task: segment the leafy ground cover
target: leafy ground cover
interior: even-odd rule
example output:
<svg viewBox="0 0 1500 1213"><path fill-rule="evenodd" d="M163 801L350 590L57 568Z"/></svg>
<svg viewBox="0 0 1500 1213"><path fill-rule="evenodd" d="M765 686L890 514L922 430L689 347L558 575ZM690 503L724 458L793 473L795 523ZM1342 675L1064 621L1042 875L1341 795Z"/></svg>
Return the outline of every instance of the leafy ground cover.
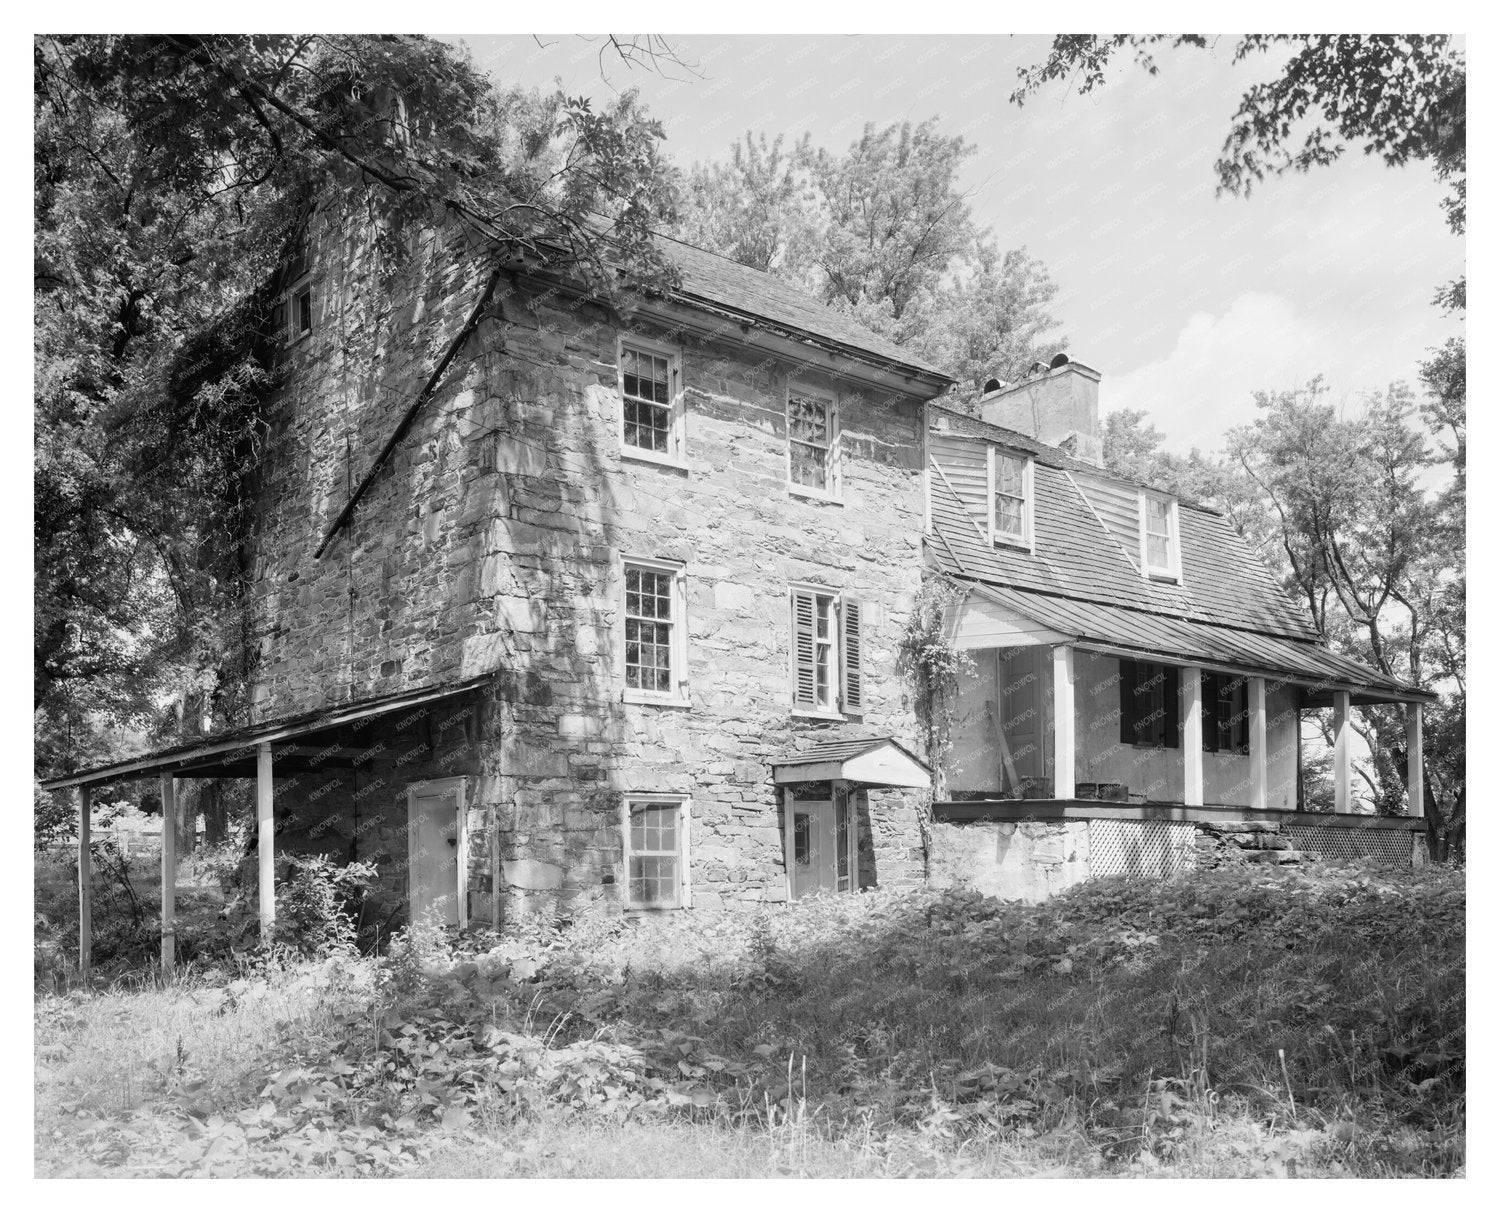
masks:
<svg viewBox="0 0 1500 1213"><path fill-rule="evenodd" d="M1098 880L1035 908L928 888L814 900L765 914L626 921L601 915L500 938L411 930L379 961L342 953L320 960L246 960L160 982L37 997L37 1086L36 1165L39 1174L248 1175L1456 1175L1464 1169L1464 876L1446 868L1399 872L1350 867L1201 872L1163 883Z"/></svg>

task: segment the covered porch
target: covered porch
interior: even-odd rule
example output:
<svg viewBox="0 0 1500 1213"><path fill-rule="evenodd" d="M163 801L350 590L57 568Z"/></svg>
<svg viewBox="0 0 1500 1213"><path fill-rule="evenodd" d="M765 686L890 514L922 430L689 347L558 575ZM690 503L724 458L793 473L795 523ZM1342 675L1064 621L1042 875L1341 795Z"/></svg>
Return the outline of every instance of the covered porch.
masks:
<svg viewBox="0 0 1500 1213"><path fill-rule="evenodd" d="M274 938L276 918L277 793L302 786L302 800L316 802L329 792L327 807L337 814L351 802L357 816L359 800L385 781L369 777L376 767L410 765L409 813L423 806L423 788L453 804L456 815L451 831L460 842L465 840L464 797L446 786L463 781L420 779L421 760L437 752L442 729L453 726L475 736L471 712L446 721L439 714L478 694L491 675L459 683L358 702L239 729L127 760L68 774L40 784L44 791L72 791L78 811L79 949L81 975L87 980L92 969L91 812L95 787L154 778L159 781L164 824L161 852L161 965L168 972L175 966L177 859L174 820L179 781L186 779L253 779L255 788L258 915L262 943ZM416 753L393 755L366 731L383 727L414 731L423 738ZM461 845L453 858L459 916L463 920L466 859ZM416 826L408 820L408 831L414 839ZM318 781L310 793L305 785Z"/></svg>
<svg viewBox="0 0 1500 1213"><path fill-rule="evenodd" d="M973 670L961 676L934 811L935 821L1044 821L1148 822L1188 824L1192 819L1282 823L1292 835L1317 827L1318 852L1338 851L1327 831L1343 828L1382 854L1413 854L1407 838L1387 838L1371 827L1374 815L1355 811L1352 710L1364 704L1402 705L1406 716L1408 831L1422 818L1422 706L1433 696L1398 684L1369 668L1304 641L1068 600L1023 594L981 585L949 614L949 640L972 660ZM1309 813L1302 739L1304 714L1331 708L1333 812ZM1096 831L1103 838L1124 828L1107 824Z"/></svg>

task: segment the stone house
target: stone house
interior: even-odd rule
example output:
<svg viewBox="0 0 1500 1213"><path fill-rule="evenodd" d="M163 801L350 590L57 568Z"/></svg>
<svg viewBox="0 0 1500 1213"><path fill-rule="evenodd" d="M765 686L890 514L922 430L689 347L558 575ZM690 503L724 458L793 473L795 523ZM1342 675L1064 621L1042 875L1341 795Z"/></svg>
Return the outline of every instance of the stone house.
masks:
<svg viewBox="0 0 1500 1213"><path fill-rule="evenodd" d="M1200 823L1226 818L1258 838L1273 811L1297 824L1296 713L1319 705L1422 697L1328 652L1221 517L1102 472L1095 372L1069 360L985 397L980 421L941 406L952 378L762 272L664 240L681 282L619 308L520 258L502 259L461 232L431 235L396 262L362 229L325 218L285 280L276 312L285 384L271 401L246 627L254 639L250 719L202 740L45 783L80 790L85 878L89 786L157 774L168 809L182 777L256 780L261 927L273 928L278 857L307 852L374 861L382 879L366 910L384 930L415 918L490 927L599 901L633 913L766 905L812 893L955 879L1029 898L1101 870L1109 846L1137 870L1165 870ZM951 643L973 654L944 761L934 773L900 653L922 579L941 575L964 589L947 617ZM163 959L172 960L171 896L163 909ZM169 831L162 849L165 889L176 862Z"/></svg>

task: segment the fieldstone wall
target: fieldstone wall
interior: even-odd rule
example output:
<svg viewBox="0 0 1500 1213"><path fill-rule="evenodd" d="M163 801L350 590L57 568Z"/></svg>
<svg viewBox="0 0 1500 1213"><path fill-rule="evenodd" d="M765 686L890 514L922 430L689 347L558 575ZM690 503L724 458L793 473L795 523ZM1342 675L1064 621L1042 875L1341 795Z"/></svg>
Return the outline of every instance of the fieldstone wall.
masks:
<svg viewBox="0 0 1500 1213"><path fill-rule="evenodd" d="M618 813L624 791L691 794L694 905L705 908L785 899L780 819L768 763L827 730L892 735L915 750L920 735L894 659L921 572L920 399L883 393L755 349L642 324L641 331L680 350L687 409L685 470L622 458L615 350L623 318L516 282L509 283L356 511L353 522L315 562L314 548L473 306L487 271L481 252L454 235L417 244L407 265L394 267L330 216L316 237L313 335L287 351L289 382L275 406L252 603L260 650L252 703L259 719L491 673L495 677L462 759L481 833L471 832L472 892L498 882L495 918L616 895L624 880ZM795 717L790 711L788 582L818 582L864 602L866 712L846 722ZM690 707L623 704L623 554L685 563ZM789 378L837 391L843 438L842 503L801 498L788 493L784 396ZM873 791L861 820L862 884L920 881L923 865L915 795ZM429 777L411 763L369 800L405 829L405 779ZM295 788L278 795L278 814L297 813ZM424 761L443 767L442 746ZM394 842L378 854L399 861Z"/></svg>

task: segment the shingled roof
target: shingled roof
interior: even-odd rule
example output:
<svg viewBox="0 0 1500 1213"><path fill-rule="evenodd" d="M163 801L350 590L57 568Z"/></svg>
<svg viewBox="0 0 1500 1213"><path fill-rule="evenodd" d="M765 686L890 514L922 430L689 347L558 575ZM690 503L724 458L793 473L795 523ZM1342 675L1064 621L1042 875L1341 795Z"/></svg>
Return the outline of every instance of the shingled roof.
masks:
<svg viewBox="0 0 1500 1213"><path fill-rule="evenodd" d="M1144 579L1115 537L1105 528L1067 472L1038 461L1034 466L1035 510L1035 552L989 543L979 524L939 469L930 468L932 522L939 561L948 572L996 584L1304 640L1319 640L1316 628L1292 606L1261 562L1223 517L1187 505L1179 509L1179 535L1183 574L1182 585Z"/></svg>
<svg viewBox="0 0 1500 1213"><path fill-rule="evenodd" d="M1034 551L988 541L984 521L975 515L936 457L929 464L931 532L927 548L938 567L955 576L985 584L1001 604L1058 632L1108 645L1328 680L1389 694L1418 693L1372 668L1329 651L1306 615L1292 603L1245 540L1215 511L1179 500L1178 521L1182 584L1144 578L1118 537L1109 530L1079 487L1079 478L1105 475L1100 469L1026 435L934 406L934 434L998 444L1033 456ZM1152 487L1109 477L1131 487Z"/></svg>
<svg viewBox="0 0 1500 1213"><path fill-rule="evenodd" d="M681 283L675 294L686 302L709 305L837 344L898 368L915 370L947 382L953 382L953 377L855 321L763 271L753 269L732 260L665 237L659 237L662 250L680 271Z"/></svg>

